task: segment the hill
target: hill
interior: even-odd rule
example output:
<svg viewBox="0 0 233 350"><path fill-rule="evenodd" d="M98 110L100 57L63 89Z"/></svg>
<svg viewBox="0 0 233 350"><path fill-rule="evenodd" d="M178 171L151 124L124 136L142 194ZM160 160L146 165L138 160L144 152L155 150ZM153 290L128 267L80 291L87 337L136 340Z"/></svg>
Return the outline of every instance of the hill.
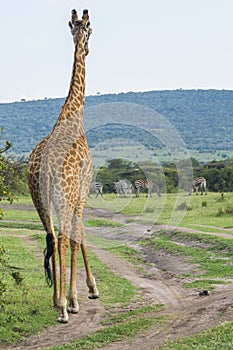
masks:
<svg viewBox="0 0 233 350"><path fill-rule="evenodd" d="M95 147L96 143L104 142L104 140L117 138L138 140L145 146L153 150L162 149L163 145L145 131L134 127L134 121L146 125L147 117L140 108L131 113L129 125L119 129L118 121L113 115L109 124L108 113L112 113L113 103L121 103L121 113L123 118L128 112L128 104L135 104L163 115L166 119L178 132L189 150L201 153L214 153L221 151L221 156L226 157L227 152L233 151L233 91L225 90L166 90L160 91L140 92L136 93L132 92L116 94L110 94L91 96L86 96L85 112L85 124L88 131L88 141L91 147ZM3 138L9 140L13 145L13 153L28 156L33 147L45 136L49 133L59 113L64 102L63 98L51 99L0 104L0 127L4 128ZM90 129L97 119L101 126L97 133ZM98 112L102 106L105 111L103 114ZM100 108L95 109L96 105Z"/></svg>

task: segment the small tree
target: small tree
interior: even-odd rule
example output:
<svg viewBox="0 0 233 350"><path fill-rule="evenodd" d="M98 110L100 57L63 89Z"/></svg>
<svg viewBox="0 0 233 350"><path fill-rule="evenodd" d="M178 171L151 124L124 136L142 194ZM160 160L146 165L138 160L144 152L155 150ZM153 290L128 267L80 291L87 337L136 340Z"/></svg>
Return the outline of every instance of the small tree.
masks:
<svg viewBox="0 0 233 350"><path fill-rule="evenodd" d="M5 153L12 147L11 143L9 141L5 141L1 147L0 145L0 202L4 199L12 203L13 199L13 196L9 189L9 185L13 176L15 171L13 166L7 157L5 157ZM2 127L0 130L0 142L2 141L2 137L3 129ZM1 208L0 209L0 220L3 216L3 212Z"/></svg>

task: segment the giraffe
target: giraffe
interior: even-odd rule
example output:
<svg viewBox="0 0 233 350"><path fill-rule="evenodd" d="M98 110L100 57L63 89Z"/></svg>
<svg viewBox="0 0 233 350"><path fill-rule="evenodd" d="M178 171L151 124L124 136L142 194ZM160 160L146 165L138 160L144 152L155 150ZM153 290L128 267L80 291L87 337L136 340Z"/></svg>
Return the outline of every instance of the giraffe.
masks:
<svg viewBox="0 0 233 350"><path fill-rule="evenodd" d="M86 281L89 291L89 299L99 298L99 293L93 276L90 267L85 239L85 231L82 220L83 211L89 191L89 187L92 177L92 164L89 149L85 137L83 119L85 84L85 58L89 51L88 43L91 32L88 10L84 9L80 20L76 10L72 10L71 19L69 23L75 46L73 67L69 91L59 116L51 131L34 149L30 155L28 167L28 183L32 199L46 232L46 245L44 263L46 277L49 285L54 286L53 297L54 306L58 308L58 321L62 323L68 323L68 312L76 313L80 310L77 298L76 275L76 263L78 251L81 246L86 272ZM66 257L69 242L70 243L71 261L70 281L68 299L68 306L65 293L66 275ZM58 225L58 238L55 233L53 221L53 214L54 210L57 217ZM60 285L58 275L57 258L57 251L59 255ZM52 258L52 263L50 268L50 258Z"/></svg>

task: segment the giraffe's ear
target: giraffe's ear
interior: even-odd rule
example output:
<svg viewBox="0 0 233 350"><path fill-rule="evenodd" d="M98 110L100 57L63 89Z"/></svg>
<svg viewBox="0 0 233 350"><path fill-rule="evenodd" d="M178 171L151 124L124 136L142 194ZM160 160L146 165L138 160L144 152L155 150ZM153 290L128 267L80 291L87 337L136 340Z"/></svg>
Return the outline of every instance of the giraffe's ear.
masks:
<svg viewBox="0 0 233 350"><path fill-rule="evenodd" d="M92 33L93 31L89 26L88 31L88 32L89 37Z"/></svg>
<svg viewBox="0 0 233 350"><path fill-rule="evenodd" d="M70 20L68 23L68 24L71 30L73 29L73 26Z"/></svg>

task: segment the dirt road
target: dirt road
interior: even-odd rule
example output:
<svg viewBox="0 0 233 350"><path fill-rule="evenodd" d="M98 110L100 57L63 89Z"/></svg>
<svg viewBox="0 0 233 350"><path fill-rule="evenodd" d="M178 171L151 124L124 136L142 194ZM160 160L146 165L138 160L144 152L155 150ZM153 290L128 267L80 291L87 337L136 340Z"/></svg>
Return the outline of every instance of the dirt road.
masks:
<svg viewBox="0 0 233 350"><path fill-rule="evenodd" d="M98 217L110 218L124 224L124 226L112 229L107 227L95 228L87 228L87 241L90 234L120 241L139 250L145 260L151 263L144 266L144 270L138 270L130 263L105 250L101 245L89 245L89 249L93 250L98 257L116 274L127 279L136 286L140 297L138 305L134 303L131 307L150 305L156 303L163 304L165 308L159 313L171 316L163 327L157 326L129 341L115 342L103 348L105 350L115 349L128 350L154 349L168 339L172 339L200 332L207 328L227 320L233 320L233 305L232 284L221 285L207 297L200 297L196 291L191 291L182 287L181 281L175 277L185 271L190 271L194 267L184 258L170 255L163 252L154 253L152 258L149 252L137 246L137 239L150 234L161 227L152 227L148 225L127 221L123 215L108 213L104 211L93 211L89 208L85 213L85 220ZM80 310L79 315L70 315L69 324L58 324L34 336L20 342L9 350L41 349L56 345L62 345L102 328L100 321L106 311L101 303L101 298L97 300L88 300L84 271L78 271ZM26 237L22 236L28 245L36 243ZM226 237L230 238L231 236L226 233Z"/></svg>

